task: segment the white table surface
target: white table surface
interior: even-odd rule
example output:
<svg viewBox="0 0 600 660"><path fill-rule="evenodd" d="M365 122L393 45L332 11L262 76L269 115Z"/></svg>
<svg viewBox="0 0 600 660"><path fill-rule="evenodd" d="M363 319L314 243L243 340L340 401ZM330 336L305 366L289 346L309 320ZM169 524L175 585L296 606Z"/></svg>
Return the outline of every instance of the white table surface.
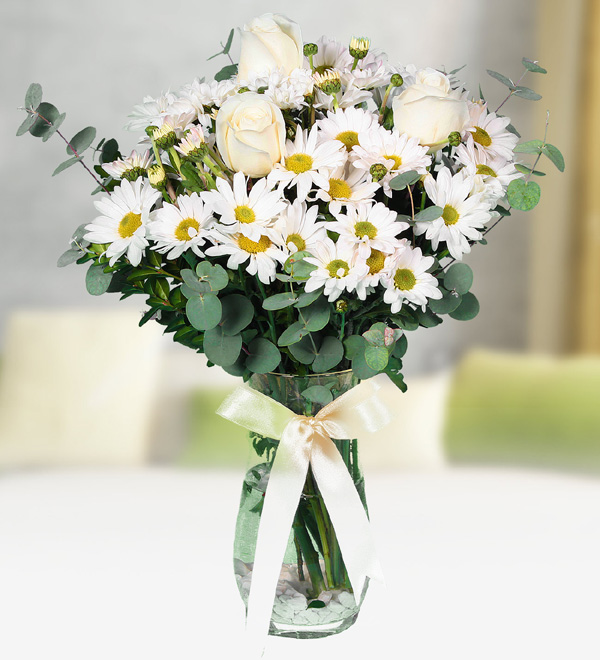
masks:
<svg viewBox="0 0 600 660"><path fill-rule="evenodd" d="M357 623L345 633L321 640L269 639L265 659L336 658L398 658L410 660L598 660L600 649L600 482L551 474L487 469L457 469L418 474L367 474L367 496L388 588L376 585L370 590ZM232 571L232 542L242 473L145 469L30 472L0 477L0 659L5 660L189 660L243 658L243 612Z"/></svg>

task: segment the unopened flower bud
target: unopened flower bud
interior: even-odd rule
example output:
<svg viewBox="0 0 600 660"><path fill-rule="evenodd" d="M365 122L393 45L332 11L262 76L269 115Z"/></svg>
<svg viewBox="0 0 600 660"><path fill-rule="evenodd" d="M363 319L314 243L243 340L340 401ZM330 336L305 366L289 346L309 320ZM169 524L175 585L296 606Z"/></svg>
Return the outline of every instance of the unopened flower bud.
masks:
<svg viewBox="0 0 600 660"><path fill-rule="evenodd" d="M360 60L364 58L368 53L370 46L370 40L366 38L360 38L352 37L349 48L350 55L356 59Z"/></svg>
<svg viewBox="0 0 600 660"><path fill-rule="evenodd" d="M165 190L167 185L167 179L165 171L161 165L155 164L148 169L148 174L150 185L154 188L161 191Z"/></svg>
<svg viewBox="0 0 600 660"><path fill-rule="evenodd" d="M250 88L247 86L241 86L237 91L238 94L241 94L250 91Z"/></svg>
<svg viewBox="0 0 600 660"><path fill-rule="evenodd" d="M376 163L370 167L370 173L374 182L378 182L382 180L385 176L387 174L388 170L385 165L380 163Z"/></svg>
<svg viewBox="0 0 600 660"><path fill-rule="evenodd" d="M152 138L153 133L157 130L157 127L153 125L151 125L146 127L145 132L146 133L148 137Z"/></svg>
<svg viewBox="0 0 600 660"><path fill-rule="evenodd" d="M457 147L461 142L461 136L459 132L455 131L454 131L450 133L448 137L448 141L451 146Z"/></svg>
<svg viewBox="0 0 600 660"><path fill-rule="evenodd" d="M304 55L309 58L312 54L314 56L318 51L318 45L314 43L306 43L304 46Z"/></svg>
<svg viewBox="0 0 600 660"><path fill-rule="evenodd" d="M132 182L138 179L137 178L145 176L147 172L144 168L138 167L137 166L126 170L122 173L121 178Z"/></svg>
<svg viewBox="0 0 600 660"><path fill-rule="evenodd" d="M262 87L258 87L256 91L259 94L263 94L268 90L268 86L260 86Z"/></svg>
<svg viewBox="0 0 600 660"><path fill-rule="evenodd" d="M336 313L346 313L348 309L348 304L346 300L342 299L338 299L335 304L335 309Z"/></svg>
<svg viewBox="0 0 600 660"><path fill-rule="evenodd" d="M325 93L331 95L338 93L341 89L341 81L339 73L334 70L330 69L320 73L317 72L312 75L315 82L315 85Z"/></svg>
<svg viewBox="0 0 600 660"><path fill-rule="evenodd" d="M393 86L398 87L402 86L404 83L403 77L398 73L394 73L391 77L390 82Z"/></svg>
<svg viewBox="0 0 600 660"><path fill-rule="evenodd" d="M160 128L154 128L150 136L158 147L162 149L168 149L174 146L177 142L177 136L173 127L166 121Z"/></svg>

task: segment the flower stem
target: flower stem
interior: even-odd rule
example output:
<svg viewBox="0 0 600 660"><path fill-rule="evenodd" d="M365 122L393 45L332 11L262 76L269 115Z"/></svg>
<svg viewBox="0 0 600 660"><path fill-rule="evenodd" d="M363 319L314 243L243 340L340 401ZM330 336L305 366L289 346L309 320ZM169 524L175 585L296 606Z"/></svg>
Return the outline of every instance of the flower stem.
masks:
<svg viewBox="0 0 600 660"><path fill-rule="evenodd" d="M271 333L272 340L275 345L277 345L277 338L274 318L273 314L271 310L267 310L267 316ZM268 297L263 284L260 280L257 274L256 279L263 301Z"/></svg>

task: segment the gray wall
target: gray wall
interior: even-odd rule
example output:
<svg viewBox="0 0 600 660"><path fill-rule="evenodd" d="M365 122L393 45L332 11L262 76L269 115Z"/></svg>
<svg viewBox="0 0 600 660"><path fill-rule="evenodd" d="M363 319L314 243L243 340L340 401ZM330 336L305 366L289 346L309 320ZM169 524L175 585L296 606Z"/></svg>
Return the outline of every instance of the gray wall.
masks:
<svg viewBox="0 0 600 660"><path fill-rule="evenodd" d="M140 0L104 0L93 3L80 0L4 0L0 7L0 43L3 81L0 113L0 180L2 187L0 258L0 348L7 316L16 308L35 306L113 307L119 304L115 295L92 299L84 290L84 268L55 269L56 258L63 252L73 229L96 214L89 195L94 184L81 167L75 167L55 178L50 176L55 166L66 158L64 144L56 137L44 144L28 135L17 139L13 134L25 115L18 110L28 84L34 81L43 85L46 98L68 114L63 127L68 137L88 124L98 127L98 136L117 137L124 151L133 148L137 137L121 129L132 106L145 96L176 88L198 75L211 75L226 62L221 59L206 62L230 29L265 11L283 12L301 24L305 40L315 40L323 34L347 41L353 34L370 36L374 45L387 50L391 61L452 68L467 64L461 75L474 94L480 81L491 104L498 104L503 89L484 73L488 67L510 75L520 75L520 56L536 57L534 27L535 3L515 0L494 3L477 0L364 1L346 0L342 3L305 1L209 2ZM476 272L475 290L482 302L482 314L472 322L463 324L449 320L438 328L410 335L409 371L427 370L450 361L468 347L479 346L518 348L526 346L528 219L520 213L493 231L488 247L478 247L468 260ZM506 110L526 138L538 137L542 127L531 127L529 102L516 100Z"/></svg>

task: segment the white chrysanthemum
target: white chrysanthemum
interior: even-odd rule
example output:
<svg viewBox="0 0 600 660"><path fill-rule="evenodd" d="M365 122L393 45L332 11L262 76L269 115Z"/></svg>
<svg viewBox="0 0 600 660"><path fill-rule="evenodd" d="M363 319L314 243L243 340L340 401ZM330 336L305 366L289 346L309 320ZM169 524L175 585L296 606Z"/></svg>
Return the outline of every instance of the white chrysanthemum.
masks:
<svg viewBox="0 0 600 660"><path fill-rule="evenodd" d="M280 69L270 72L269 74L252 72L248 79L239 81L240 87L246 87L251 91L257 92L261 88L265 96L281 109L300 109L306 105L305 97L313 92L314 82L310 69L294 69L287 77Z"/></svg>
<svg viewBox="0 0 600 660"><path fill-rule="evenodd" d="M472 193L483 192L493 206L503 197L510 182L515 179L524 176L515 169L514 163L510 162L499 156L490 157L486 153L476 150L473 141L469 140L466 144L461 144L456 148L455 157L457 162L464 166L467 174L473 179L473 186Z"/></svg>
<svg viewBox="0 0 600 660"><path fill-rule="evenodd" d="M444 166L439 172L436 180L429 174L425 179L424 184L427 195L433 203L443 209L442 216L432 221L414 223L416 235L425 234L426 238L431 240L433 248L437 249L440 241L445 242L450 253L455 259L461 259L463 254L471 251L469 240L476 241L482 238L480 230L491 218L489 201L485 199L482 193L471 194L474 183L464 170L453 176L450 170Z"/></svg>
<svg viewBox="0 0 600 660"><path fill-rule="evenodd" d="M422 174L426 173L426 168L431 165L431 158L428 154L428 147L420 145L417 137L410 138L407 134L400 134L396 131L389 131L379 126L359 135L359 144L353 148L353 166L369 172L371 167L376 164L384 165L388 171L379 182L388 198L392 196L392 191L389 184L390 180L399 174L409 171L414 170Z"/></svg>
<svg viewBox="0 0 600 660"><path fill-rule="evenodd" d="M116 179L125 178L132 180L145 175L148 168L151 165L153 158L148 150L141 154L133 150L129 157L122 159L120 158L110 163L105 163L101 166L109 175Z"/></svg>
<svg viewBox="0 0 600 660"><path fill-rule="evenodd" d="M166 204L154 214L154 219L148 224L148 237L158 243L152 248L161 253L166 253L168 259L175 259L188 249L190 249L199 256L204 256L200 248L205 242L209 234L207 230L214 222L214 218L196 192L189 195L182 195L177 198L177 206L173 204Z"/></svg>
<svg viewBox="0 0 600 660"><path fill-rule="evenodd" d="M327 223L327 229L340 234L337 243L341 246L357 250L361 259L367 259L373 249L388 254L393 253L400 245L397 235L408 228L410 224L398 220L398 214L388 208L385 204L378 203L374 204L360 204L356 206L349 206L344 213L336 214L337 221Z"/></svg>
<svg viewBox="0 0 600 660"><path fill-rule="evenodd" d="M320 135L321 139L338 140L345 146L349 153L355 145L359 145L359 134L366 133L372 129L378 127L378 121L377 116L370 112L357 108L338 109L334 112L329 112L324 119L317 120L316 124L321 131Z"/></svg>
<svg viewBox="0 0 600 660"><path fill-rule="evenodd" d="M360 260L357 252L350 247L342 247L328 238L316 245L312 257L306 257L304 260L318 267L311 272L305 287L306 292L312 292L324 286L324 293L330 302L335 301L344 291L351 292L355 290L359 280L367 274L369 269L364 260Z"/></svg>
<svg viewBox="0 0 600 660"><path fill-rule="evenodd" d="M380 185L369 180L367 175L364 171L351 168L349 175L343 166L332 171L323 187L318 181L319 189L316 194L316 198L329 203L330 212L334 214L339 213L342 207L368 201L372 198Z"/></svg>
<svg viewBox="0 0 600 660"><path fill-rule="evenodd" d="M319 209L317 205L313 205L307 208L306 203L297 200L289 205L276 221L274 229L281 238L281 243L289 254L305 250L314 253L315 246L327 238L326 223L316 221Z"/></svg>
<svg viewBox="0 0 600 660"><path fill-rule="evenodd" d="M394 257L388 275L382 279L385 287L384 302L391 305L391 313L398 313L405 301L418 306L423 306L427 304L428 299L440 299L442 295L436 278L426 271L434 264L434 258L430 256L423 256L420 248L412 248L407 245L398 251Z"/></svg>
<svg viewBox="0 0 600 660"><path fill-rule="evenodd" d="M132 119L125 125L124 129L131 131L143 131L146 127L151 125L160 126L168 118L171 123L179 123L177 118L184 114L187 119L186 125L195 119L195 112L190 110L190 106L187 102L171 92L168 92L155 99L149 96L144 97L143 103L135 106L129 116Z"/></svg>
<svg viewBox="0 0 600 660"><path fill-rule="evenodd" d="M236 93L239 86L236 80L212 81L208 84L201 79L196 78L193 82L183 86L180 91L181 97L187 99L195 109L199 116L205 113L205 109L214 106L220 107L227 98Z"/></svg>
<svg viewBox="0 0 600 660"><path fill-rule="evenodd" d="M334 69L341 71L352 66L353 59L349 52L347 45L325 36L323 36L317 41L318 51L313 57L313 62L316 72L323 73L327 70ZM305 66L309 66L308 58L305 58Z"/></svg>
<svg viewBox="0 0 600 660"><path fill-rule="evenodd" d="M353 85L360 89L372 89L383 84L389 80L388 69L386 65L387 56L385 54L376 52L371 50L365 58L359 61L355 69L352 71L352 66L345 68L341 74L342 83L347 86Z"/></svg>
<svg viewBox="0 0 600 660"><path fill-rule="evenodd" d="M206 138L202 126L196 125L191 125L185 132L178 145L175 145L175 149L184 156L188 157L201 154L201 151L205 144Z"/></svg>
<svg viewBox="0 0 600 660"><path fill-rule="evenodd" d="M133 266L139 265L144 250L148 245L146 233L151 208L160 196L159 192L154 189L146 182L139 178L132 183L124 179L120 186L115 188L110 196L94 202L94 206L102 214L86 226L86 232L84 239L93 243L104 244L110 244L105 253L111 266L125 253Z"/></svg>
<svg viewBox="0 0 600 660"><path fill-rule="evenodd" d="M241 233L227 234L216 231L212 231L212 238L217 244L205 250L208 256L215 256L230 255L226 265L230 269L236 269L247 261L246 272L252 275L258 275L259 280L265 284L271 283L275 278L277 263L284 263L288 255L276 245L276 233L272 230L264 230L264 234L258 235L256 242Z"/></svg>
<svg viewBox="0 0 600 660"><path fill-rule="evenodd" d="M220 222L228 227L221 230L225 232L239 233L257 242L265 230L273 226L275 218L286 208L287 202L282 198L282 190L272 190L266 178L258 179L248 194L246 178L242 172L236 172L233 178L233 186L223 178L216 178L217 189L201 193L203 201L208 205L211 211L220 215Z"/></svg>
<svg viewBox="0 0 600 660"><path fill-rule="evenodd" d="M303 202L314 184L323 187L327 187L327 175L333 170L345 164L347 156L347 152L339 141L331 140L317 144L319 133L317 128L313 127L310 131L298 129L294 141L288 140L285 146L284 157L280 163L275 164L267 179L270 185L277 183L281 184L284 188L296 186L297 198Z"/></svg>
<svg viewBox="0 0 600 660"><path fill-rule="evenodd" d="M509 160L513 160L514 149L518 141L518 137L505 129L510 122L510 117L499 117L493 112L488 112L486 103L480 102L468 102L470 118L468 124L463 132L463 136L469 141L473 141L477 151L492 158L496 156Z"/></svg>

